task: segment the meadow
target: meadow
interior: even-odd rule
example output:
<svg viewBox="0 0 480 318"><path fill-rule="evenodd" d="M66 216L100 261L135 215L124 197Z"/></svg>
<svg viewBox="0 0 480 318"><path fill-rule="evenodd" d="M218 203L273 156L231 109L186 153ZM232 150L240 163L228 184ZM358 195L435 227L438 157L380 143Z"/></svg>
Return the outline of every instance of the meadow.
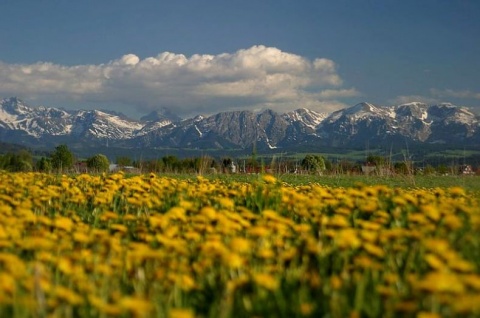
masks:
<svg viewBox="0 0 480 318"><path fill-rule="evenodd" d="M349 181L332 177L295 177L263 175L228 177L182 177L147 175L126 176L122 173L98 175L64 175L0 172L0 317L379 317L480 317L480 198L475 177L432 182L427 180L353 179Z"/></svg>

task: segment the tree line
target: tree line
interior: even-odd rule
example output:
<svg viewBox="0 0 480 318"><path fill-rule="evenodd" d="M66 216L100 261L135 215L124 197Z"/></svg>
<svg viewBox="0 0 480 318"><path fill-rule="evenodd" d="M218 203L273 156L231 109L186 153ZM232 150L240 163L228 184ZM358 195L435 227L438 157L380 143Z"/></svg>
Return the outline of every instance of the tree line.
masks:
<svg viewBox="0 0 480 318"><path fill-rule="evenodd" d="M102 154L96 154L85 159L77 159L67 145L59 145L50 154L35 158L30 151L24 149L15 151L10 151L0 156L0 170L15 172L37 171L44 172L64 173L77 172L101 173L111 171L112 169L138 173L195 173L199 174L212 173L256 173L260 172L283 173L316 174L357 174L365 173L365 166L377 173L381 171L398 174L442 174L455 173L455 168L440 165L436 167L429 165L419 168L414 166L413 162L403 161L391 163L385 156L369 155L364 162L355 162L347 160L332 162L322 155L308 154L301 158L286 157L278 158L257 158L256 154L246 158L233 158L229 157L215 158L207 155L189 158L182 158L172 155L166 155L157 159L133 160L127 156L118 156L112 165L107 157Z"/></svg>

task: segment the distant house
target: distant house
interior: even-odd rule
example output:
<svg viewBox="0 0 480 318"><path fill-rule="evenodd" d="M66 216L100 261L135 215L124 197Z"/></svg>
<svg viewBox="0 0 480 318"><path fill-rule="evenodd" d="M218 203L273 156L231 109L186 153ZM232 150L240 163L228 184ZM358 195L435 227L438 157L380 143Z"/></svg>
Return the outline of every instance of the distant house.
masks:
<svg viewBox="0 0 480 318"><path fill-rule="evenodd" d="M363 174L367 175L374 174L380 176L388 176L392 175L392 171L389 167L385 166L377 166L377 165L373 163L367 162L361 166L361 170Z"/></svg>
<svg viewBox="0 0 480 318"><path fill-rule="evenodd" d="M113 173L116 172L122 171L126 173L138 174L141 173L140 169L133 166L123 166L116 164L110 164L109 167L109 172Z"/></svg>
<svg viewBox="0 0 480 318"><path fill-rule="evenodd" d="M471 165L461 165L459 168L459 173L465 175L471 175L475 174Z"/></svg>
<svg viewBox="0 0 480 318"><path fill-rule="evenodd" d="M377 166L375 164L368 162L361 166L362 173L367 175L375 173L376 169L377 171Z"/></svg>
<svg viewBox="0 0 480 318"><path fill-rule="evenodd" d="M74 165L74 169L76 173L87 173L88 171L87 163L84 161L77 161Z"/></svg>

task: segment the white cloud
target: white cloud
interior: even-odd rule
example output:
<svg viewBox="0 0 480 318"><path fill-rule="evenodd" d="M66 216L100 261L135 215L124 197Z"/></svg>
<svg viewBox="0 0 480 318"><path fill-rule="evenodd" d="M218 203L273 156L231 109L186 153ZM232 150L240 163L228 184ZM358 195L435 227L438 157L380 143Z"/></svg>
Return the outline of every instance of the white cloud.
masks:
<svg viewBox="0 0 480 318"><path fill-rule="evenodd" d="M341 88L342 80L336 70L336 65L332 60L321 58L311 61L301 56L270 47L260 45L230 53L215 55L202 55L196 54L190 57L165 51L157 56L141 59L133 54L127 54L119 59L98 65L87 65L67 66L41 62L29 65L0 63L0 96L20 96L27 99L63 102L90 102L123 105L136 108L138 112L143 113L159 107L168 107L179 114L187 116L197 113L210 113L235 109L255 109L268 107L278 111L285 111L300 107L312 106L321 112L323 108L336 108L340 103L335 99L356 96L360 93L353 88Z"/></svg>

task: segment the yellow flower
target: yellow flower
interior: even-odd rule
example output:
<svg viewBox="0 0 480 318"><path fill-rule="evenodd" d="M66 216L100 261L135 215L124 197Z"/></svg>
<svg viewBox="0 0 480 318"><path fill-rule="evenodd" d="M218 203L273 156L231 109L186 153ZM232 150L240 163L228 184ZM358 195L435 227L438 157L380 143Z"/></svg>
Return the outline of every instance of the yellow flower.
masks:
<svg viewBox="0 0 480 318"><path fill-rule="evenodd" d="M72 220L70 218L64 217L57 217L54 221L54 226L56 227L64 230L70 232L73 226L74 225Z"/></svg>
<svg viewBox="0 0 480 318"><path fill-rule="evenodd" d="M300 312L303 316L307 316L311 315L315 307L314 304L310 303L301 303L300 306Z"/></svg>
<svg viewBox="0 0 480 318"><path fill-rule="evenodd" d="M463 224L460 218L457 216L453 214L449 214L444 217L444 219L445 225L452 230L456 230L462 227L463 225Z"/></svg>
<svg viewBox="0 0 480 318"><path fill-rule="evenodd" d="M424 258L425 258L425 260L429 266L436 270L442 270L446 268L446 266L441 259L434 254L426 254Z"/></svg>
<svg viewBox="0 0 480 318"><path fill-rule="evenodd" d="M177 308L173 308L169 310L169 314L168 317L171 318L193 318L195 317L194 313L191 309Z"/></svg>
<svg viewBox="0 0 480 318"><path fill-rule="evenodd" d="M211 207L204 207L200 210L200 214L204 216L208 219L210 220L214 220L216 219L216 215L217 213L215 209Z"/></svg>
<svg viewBox="0 0 480 318"><path fill-rule="evenodd" d="M67 302L72 305L78 305L83 303L83 298L79 295L73 291L69 289L62 286L56 286L54 290L54 295L55 293L56 297L62 300Z"/></svg>
<svg viewBox="0 0 480 318"><path fill-rule="evenodd" d="M253 277L256 284L264 288L272 291L277 289L279 285L279 282L272 275L264 273L258 273L253 275Z"/></svg>
<svg viewBox="0 0 480 318"><path fill-rule="evenodd" d="M152 304L148 301L145 299L138 297L128 297L128 296L120 299L118 304L122 310L128 311L132 313L136 316L148 316L152 308Z"/></svg>
<svg viewBox="0 0 480 318"><path fill-rule="evenodd" d="M448 192L453 196L465 196L466 194L465 189L464 189L461 187L452 187L448 189Z"/></svg>
<svg viewBox="0 0 480 318"><path fill-rule="evenodd" d="M428 217L434 221L438 221L440 219L441 215L441 214L438 208L432 205L424 205L423 207L422 205L421 211Z"/></svg>
<svg viewBox="0 0 480 318"><path fill-rule="evenodd" d="M0 273L0 295L4 294L2 293L4 292L9 294L12 295L15 293L16 289L16 282L14 277L6 273Z"/></svg>
<svg viewBox="0 0 480 318"><path fill-rule="evenodd" d="M339 276L335 275L332 275L330 279L330 287L331 285L332 289L337 290L341 288L343 284L342 281Z"/></svg>
<svg viewBox="0 0 480 318"><path fill-rule="evenodd" d="M348 227L350 226L350 222L348 221L347 217L340 215L334 215L334 216L328 219L326 219L327 223L325 223L329 226L333 227L337 227L341 228Z"/></svg>
<svg viewBox="0 0 480 318"><path fill-rule="evenodd" d="M128 228L125 225L121 224L112 224L111 226L110 224L110 229L121 233L126 233L128 232Z"/></svg>
<svg viewBox="0 0 480 318"><path fill-rule="evenodd" d="M265 176L264 174L262 178L265 183L272 184L277 182L277 180L273 175L267 174Z"/></svg>
<svg viewBox="0 0 480 318"><path fill-rule="evenodd" d="M182 290L188 291L194 289L196 286L194 279L189 275L183 274L178 277L177 282Z"/></svg>
<svg viewBox="0 0 480 318"><path fill-rule="evenodd" d="M248 240L244 238L238 237L234 237L230 242L230 246L231 250L237 253L241 253L241 254L250 252L252 247L252 243Z"/></svg>
<svg viewBox="0 0 480 318"><path fill-rule="evenodd" d="M232 199L226 198L218 198L218 203L224 208L229 210L233 210L235 205L234 201Z"/></svg>
<svg viewBox="0 0 480 318"><path fill-rule="evenodd" d="M358 238L357 233L354 229L342 229L337 232L335 237L335 241L340 248L345 249L350 248L354 249L360 247L361 245L361 240Z"/></svg>
<svg viewBox="0 0 480 318"><path fill-rule="evenodd" d="M421 311L423 312L419 312L416 317L419 318L440 318L442 317L438 314L436 313Z"/></svg>
<svg viewBox="0 0 480 318"><path fill-rule="evenodd" d="M422 290L429 292L443 292L455 294L462 294L465 290L465 286L456 274L451 273L447 272L429 272L425 277L425 278L416 284L416 287Z"/></svg>
<svg viewBox="0 0 480 318"><path fill-rule="evenodd" d="M363 246L364 249L370 254L377 257L382 258L384 257L385 253L385 251L380 247L370 243L364 243Z"/></svg>

